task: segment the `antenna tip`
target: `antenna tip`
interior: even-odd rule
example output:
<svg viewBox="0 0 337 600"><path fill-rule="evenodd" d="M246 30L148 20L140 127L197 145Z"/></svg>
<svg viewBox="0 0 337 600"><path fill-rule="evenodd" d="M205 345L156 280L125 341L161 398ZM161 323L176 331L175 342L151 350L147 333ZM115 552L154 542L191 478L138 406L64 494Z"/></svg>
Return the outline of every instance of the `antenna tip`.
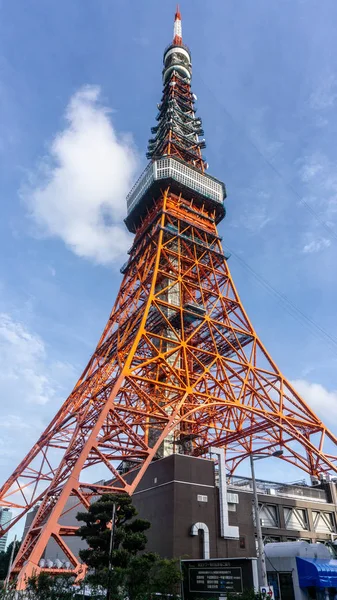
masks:
<svg viewBox="0 0 337 600"><path fill-rule="evenodd" d="M181 15L179 5L177 5L175 16L174 27L174 32L173 43L176 45L182 45L182 32Z"/></svg>

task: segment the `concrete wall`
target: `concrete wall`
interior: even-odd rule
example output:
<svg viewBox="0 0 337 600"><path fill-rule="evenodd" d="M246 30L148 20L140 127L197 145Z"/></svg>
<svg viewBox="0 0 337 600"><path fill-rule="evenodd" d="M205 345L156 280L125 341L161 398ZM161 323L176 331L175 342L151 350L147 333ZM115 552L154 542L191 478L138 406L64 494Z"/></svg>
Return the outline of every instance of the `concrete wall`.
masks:
<svg viewBox="0 0 337 600"><path fill-rule="evenodd" d="M202 558L202 546L199 539L190 535L192 524L200 522L205 523L209 529L210 537L210 557L214 558L227 556L236 557L255 556L254 530L252 521L251 508L247 511L246 506L239 504L236 512L229 512L229 525L240 525L244 533L241 543L245 542L245 547L241 549L239 540L225 540L220 537L219 504L218 489L215 485L214 464L212 460L197 459L182 455L176 454L151 464L133 498L134 503L141 516L149 520L152 526L148 533L148 550L156 552L164 556L171 557ZM198 495L207 496L207 502L199 501Z"/></svg>

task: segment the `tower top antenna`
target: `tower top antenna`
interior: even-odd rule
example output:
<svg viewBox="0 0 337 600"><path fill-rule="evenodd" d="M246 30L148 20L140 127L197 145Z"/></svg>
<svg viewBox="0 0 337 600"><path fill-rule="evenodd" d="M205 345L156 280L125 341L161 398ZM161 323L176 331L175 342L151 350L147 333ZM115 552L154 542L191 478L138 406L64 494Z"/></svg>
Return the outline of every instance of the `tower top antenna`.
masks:
<svg viewBox="0 0 337 600"><path fill-rule="evenodd" d="M174 27L173 40L173 44L176 45L182 45L182 30L181 15L179 5L177 5L175 16Z"/></svg>

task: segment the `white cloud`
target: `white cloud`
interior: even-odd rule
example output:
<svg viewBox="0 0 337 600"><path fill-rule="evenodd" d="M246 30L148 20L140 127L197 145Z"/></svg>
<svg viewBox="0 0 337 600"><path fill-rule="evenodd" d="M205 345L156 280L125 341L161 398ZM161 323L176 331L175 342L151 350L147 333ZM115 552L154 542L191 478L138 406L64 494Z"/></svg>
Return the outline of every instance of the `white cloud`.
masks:
<svg viewBox="0 0 337 600"><path fill-rule="evenodd" d="M5 408L22 407L26 405L43 405L56 398L59 388L56 377L60 370L59 363L52 364L48 359L44 343L40 337L30 331L24 324L14 321L10 315L0 312L0 362L2 368L0 372L0 394L2 409L2 422L6 416ZM66 364L62 367L69 372L72 368ZM55 375L55 382L52 376Z"/></svg>
<svg viewBox="0 0 337 600"><path fill-rule="evenodd" d="M311 107L315 110L322 110L327 109L333 107L337 99L337 79L333 73L330 73L325 75L310 96L309 103Z"/></svg>
<svg viewBox="0 0 337 600"><path fill-rule="evenodd" d="M331 241L329 239L325 238L320 238L322 239L313 240L309 242L303 247L302 252L307 254L311 253L315 253L320 251L330 246L331 245Z"/></svg>
<svg viewBox="0 0 337 600"><path fill-rule="evenodd" d="M329 391L320 384L316 383L312 383L301 379L299 380L295 380L291 382L296 390L323 421L329 421L337 419L337 391Z"/></svg>
<svg viewBox="0 0 337 600"><path fill-rule="evenodd" d="M309 200L317 207L326 212L326 217L333 216L336 211L337 199L337 183L336 160L332 160L323 153L314 153L304 157L300 171L300 176L303 183L307 185L310 192Z"/></svg>
<svg viewBox="0 0 337 600"><path fill-rule="evenodd" d="M336 161L332 159L325 154L320 152L315 152L310 155L304 156L300 170L300 177L305 186L307 193L304 197L306 202L319 217L316 219L311 219L310 229L302 234L301 247L303 253L315 253L331 247L331 240L329 234L329 229L331 229L331 234L335 231L337 223L337 184ZM324 227L325 231L322 233L322 222Z"/></svg>
<svg viewBox="0 0 337 600"><path fill-rule="evenodd" d="M124 253L130 244L130 238L121 222L125 215L126 203L125 198L134 180L138 164L138 159L130 135L118 136L112 124L108 109L100 103L100 88L95 86L86 86L78 91L71 99L65 113L66 127L55 136L49 148L48 155L44 157L35 174L31 176L30 184L22 193L32 216L45 235L60 237L75 254L101 264L109 264Z"/></svg>
<svg viewBox="0 0 337 600"><path fill-rule="evenodd" d="M0 466L8 468L9 461L13 464L13 469L15 466L14 461L16 456L18 459L23 457L20 451L22 447L26 448L33 444L43 429L43 423L35 414L33 419L28 415L24 416L20 416L16 414L5 414L5 406L2 409L2 416L0 422ZM11 409L15 409L14 403Z"/></svg>
<svg viewBox="0 0 337 600"><path fill-rule="evenodd" d="M67 391L76 379L73 367L69 363L53 360L50 356L44 341L21 320L15 318L10 314L3 312L0 315L0 405L1 409L0 428L0 482L5 481L10 473L36 441L43 430L61 405L67 395Z"/></svg>
<svg viewBox="0 0 337 600"><path fill-rule="evenodd" d="M326 167L324 157L314 154L305 158L303 166L301 170L301 178L304 183L310 183L312 179L318 176L322 175Z"/></svg>
<svg viewBox="0 0 337 600"><path fill-rule="evenodd" d="M271 202L271 195L258 187L263 185L263 182L259 182L250 187L241 190L240 195L241 210L237 222L233 225L239 227L245 227L250 233L259 234L275 217L275 212ZM254 197L254 211L251 210L251 198Z"/></svg>
<svg viewBox="0 0 337 600"><path fill-rule="evenodd" d="M264 155L273 155L279 151L283 145L281 141L277 140L272 140L270 136L270 131L268 127L268 122L271 112L271 108L267 104L253 109L249 115L249 130L250 136Z"/></svg>

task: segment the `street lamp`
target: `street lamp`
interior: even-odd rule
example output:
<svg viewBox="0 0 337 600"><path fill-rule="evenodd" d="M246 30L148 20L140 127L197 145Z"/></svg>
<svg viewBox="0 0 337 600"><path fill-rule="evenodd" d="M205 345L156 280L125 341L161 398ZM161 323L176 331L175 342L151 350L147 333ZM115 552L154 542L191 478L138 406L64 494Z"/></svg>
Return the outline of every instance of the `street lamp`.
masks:
<svg viewBox="0 0 337 600"><path fill-rule="evenodd" d="M110 535L109 552L108 575L108 583L107 587L106 600L110 600L111 598L111 592L110 587L111 583L112 561L112 553L114 544L115 528L116 522L115 524L116 510L116 503L113 503L112 511L111 528Z"/></svg>
<svg viewBox="0 0 337 600"><path fill-rule="evenodd" d="M259 516L259 510L257 490L255 475L254 465L254 461L263 459L272 456L277 457L281 457L283 454L283 450L278 450L271 454L265 454L261 455L257 454L256 455L250 454L251 476L252 477L253 493L254 509L256 526L256 530L258 546L259 559L260 573L260 585L264 587L268 586L267 578L266 563L263 540L261 524Z"/></svg>

